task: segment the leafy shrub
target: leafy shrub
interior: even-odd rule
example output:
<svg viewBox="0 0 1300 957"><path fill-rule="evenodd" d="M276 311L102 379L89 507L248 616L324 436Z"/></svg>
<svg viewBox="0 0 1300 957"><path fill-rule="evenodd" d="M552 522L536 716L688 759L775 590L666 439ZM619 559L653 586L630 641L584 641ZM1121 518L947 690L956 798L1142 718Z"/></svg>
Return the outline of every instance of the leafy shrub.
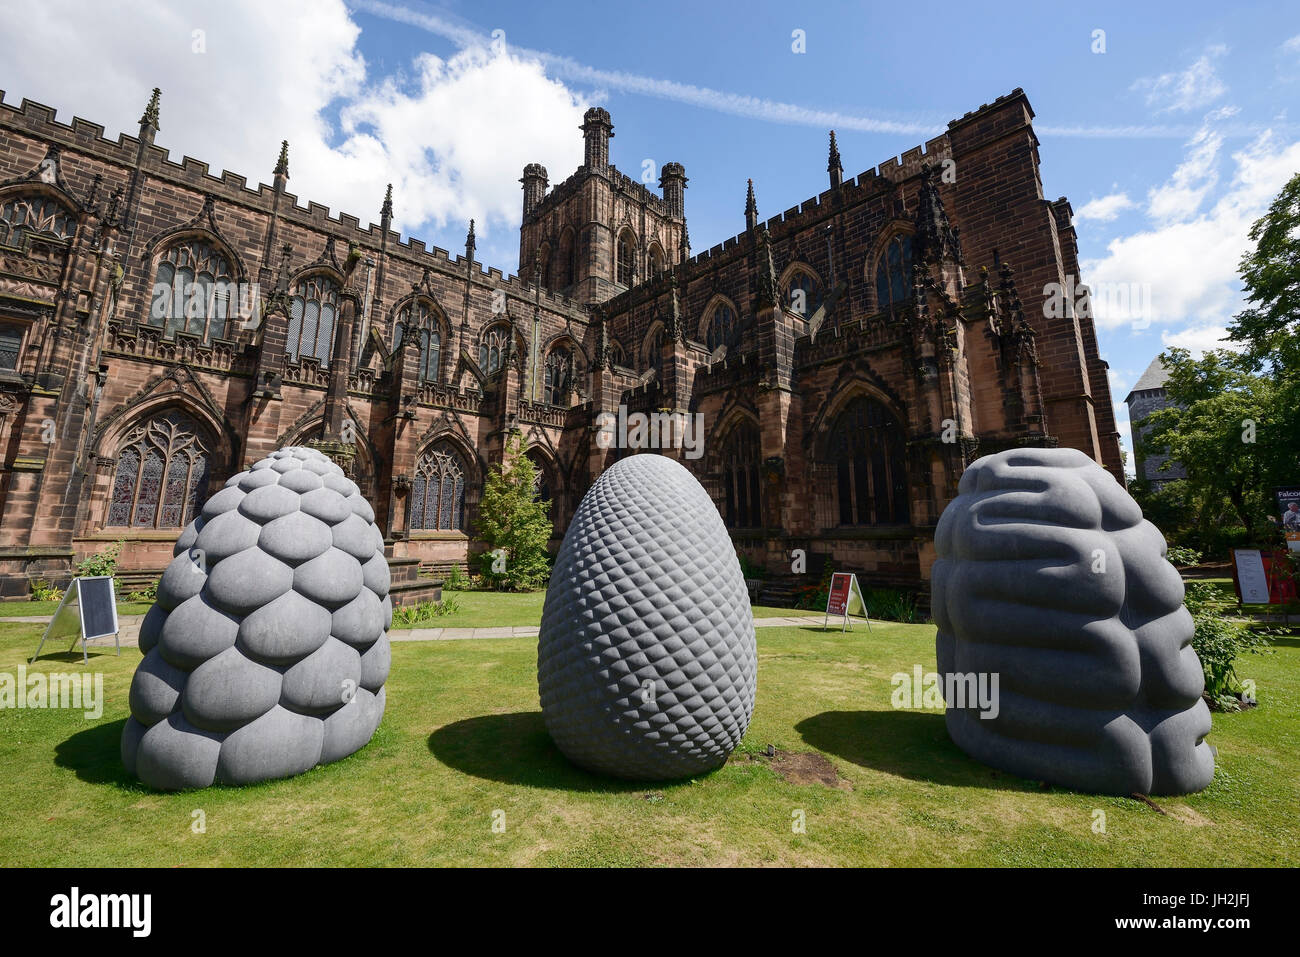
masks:
<svg viewBox="0 0 1300 957"><path fill-rule="evenodd" d="M919 619L915 594L895 589L870 589L865 597L870 618L908 623L916 623Z"/></svg>
<svg viewBox="0 0 1300 957"><path fill-rule="evenodd" d="M795 604L796 608L812 610L824 610L827 604L834 567L832 562L828 560L824 565L822 577L818 584L801 588Z"/></svg>
<svg viewBox="0 0 1300 957"><path fill-rule="evenodd" d="M466 575L461 570L459 564L453 564L445 582L445 587L451 590L466 590L470 584Z"/></svg>
<svg viewBox="0 0 1300 957"><path fill-rule="evenodd" d="M31 588L33 600L42 602L51 601L60 601L63 596L63 591L44 580L36 580L31 583Z"/></svg>
<svg viewBox="0 0 1300 957"><path fill-rule="evenodd" d="M111 577L115 575L118 560L125 544L123 540L118 540L103 551L87 557L77 564L76 571L77 577Z"/></svg>
<svg viewBox="0 0 1300 957"><path fill-rule="evenodd" d="M129 592L126 597L126 601L140 603L151 603L156 601L159 582L160 581L156 580L146 587Z"/></svg>
<svg viewBox="0 0 1300 957"><path fill-rule="evenodd" d="M1195 628L1192 643L1204 670L1206 694L1222 710L1237 710L1240 682L1235 670L1235 661L1240 654L1263 650L1269 643L1268 636L1225 618L1222 612L1226 605L1214 585L1208 582L1192 581L1186 583L1185 605L1193 618Z"/></svg>
<svg viewBox="0 0 1300 957"><path fill-rule="evenodd" d="M441 601L423 600L413 605L394 608L393 613L394 624L403 627L412 627L419 624L452 614L460 610L460 604L454 596L446 596Z"/></svg>
<svg viewBox="0 0 1300 957"><path fill-rule="evenodd" d="M761 579L767 577L767 569L754 563L742 552L738 550L737 555L744 579Z"/></svg>
<svg viewBox="0 0 1300 957"><path fill-rule="evenodd" d="M1186 546L1174 545L1167 549L1166 558L1172 565L1191 566L1199 565L1203 556L1199 550Z"/></svg>

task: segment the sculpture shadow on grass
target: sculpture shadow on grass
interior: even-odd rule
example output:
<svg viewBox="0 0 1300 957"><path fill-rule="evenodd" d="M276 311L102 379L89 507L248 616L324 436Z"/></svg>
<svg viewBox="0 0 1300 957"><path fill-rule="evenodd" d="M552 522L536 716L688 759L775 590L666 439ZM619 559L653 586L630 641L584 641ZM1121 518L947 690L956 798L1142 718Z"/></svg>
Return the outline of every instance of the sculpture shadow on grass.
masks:
<svg viewBox="0 0 1300 957"><path fill-rule="evenodd" d="M626 792L651 790L666 782L630 781L589 773L571 763L558 749L547 732L541 711L485 715L450 723L433 732L428 739L428 748L435 757L447 766L472 776L507 783L579 792Z"/></svg>
<svg viewBox="0 0 1300 957"><path fill-rule="evenodd" d="M1038 790L1038 784L982 765L966 755L949 738L942 711L827 711L805 719L794 727L807 744L821 751L862 767L930 783L1014 791Z"/></svg>
<svg viewBox="0 0 1300 957"><path fill-rule="evenodd" d="M55 766L73 771L79 779L88 783L115 785L123 790L142 791L142 787L123 767L120 755L120 745L125 719L99 723L64 740L55 746Z"/></svg>

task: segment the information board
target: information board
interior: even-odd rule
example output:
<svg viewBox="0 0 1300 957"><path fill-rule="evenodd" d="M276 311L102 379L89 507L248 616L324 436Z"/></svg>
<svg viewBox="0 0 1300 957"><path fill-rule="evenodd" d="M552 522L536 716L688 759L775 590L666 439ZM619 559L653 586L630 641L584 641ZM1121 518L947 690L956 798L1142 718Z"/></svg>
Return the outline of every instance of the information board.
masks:
<svg viewBox="0 0 1300 957"><path fill-rule="evenodd" d="M864 597L853 573L833 573L827 603L826 613L824 617L823 630L828 626L829 615L843 616L844 622L842 631L849 629L850 613L855 608L851 604L856 592L857 606L866 620L870 632L871 627Z"/></svg>
<svg viewBox="0 0 1300 957"><path fill-rule="evenodd" d="M107 576L75 578L69 585L45 632L31 661L35 661L47 640L72 637L71 651L79 639L82 643L83 663L89 660L86 648L87 640L113 635L119 656L120 652L119 628L113 579Z"/></svg>

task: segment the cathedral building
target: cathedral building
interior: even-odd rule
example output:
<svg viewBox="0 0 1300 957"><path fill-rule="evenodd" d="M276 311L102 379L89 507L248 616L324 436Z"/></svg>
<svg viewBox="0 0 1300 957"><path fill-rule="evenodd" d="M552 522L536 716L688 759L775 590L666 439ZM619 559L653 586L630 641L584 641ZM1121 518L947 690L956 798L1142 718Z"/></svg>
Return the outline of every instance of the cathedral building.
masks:
<svg viewBox="0 0 1300 957"><path fill-rule="evenodd" d="M639 450L598 440L599 422L641 414L694 415L703 428L698 453L668 447L709 489L739 549L775 582L790 581L793 554L803 549L812 576L828 561L864 581L927 591L935 525L967 464L980 455L1016 446L1063 445L1081 449L1123 479L1107 375L1088 310L1060 290L1082 289L1070 203L1044 198L1032 109L1019 89L952 122L941 136L849 179L831 133L826 191L764 221L751 183L745 198L743 232L693 256L686 222L686 167L664 164L656 193L611 165L612 117L599 107L585 113L583 165L554 187L538 164L524 167L518 276L476 262L473 224L456 254L393 232L391 187L371 225L291 194L288 144L282 146L269 186L170 155L154 141L163 116L156 89L135 135L106 139L102 126L77 118L67 125L39 103L0 104L0 596L25 597L33 580L66 581L76 561L123 540L120 569L143 577L162 571L179 531L230 477L284 444L312 444L342 464L373 505L392 560L437 576L476 555L475 520L486 475L519 433L560 536L590 482L615 459Z"/></svg>

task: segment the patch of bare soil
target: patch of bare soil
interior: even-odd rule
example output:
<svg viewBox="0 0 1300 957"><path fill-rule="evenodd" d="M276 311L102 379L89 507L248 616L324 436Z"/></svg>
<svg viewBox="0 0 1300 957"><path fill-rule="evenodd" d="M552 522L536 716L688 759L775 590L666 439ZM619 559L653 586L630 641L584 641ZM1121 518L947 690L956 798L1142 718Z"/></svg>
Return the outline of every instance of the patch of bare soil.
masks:
<svg viewBox="0 0 1300 957"><path fill-rule="evenodd" d="M769 745L765 752L745 755L744 760L763 763L769 766L788 783L799 785L808 785L816 783L839 790L852 790L852 784L840 775L835 765L822 754L814 752L791 752L779 751Z"/></svg>

